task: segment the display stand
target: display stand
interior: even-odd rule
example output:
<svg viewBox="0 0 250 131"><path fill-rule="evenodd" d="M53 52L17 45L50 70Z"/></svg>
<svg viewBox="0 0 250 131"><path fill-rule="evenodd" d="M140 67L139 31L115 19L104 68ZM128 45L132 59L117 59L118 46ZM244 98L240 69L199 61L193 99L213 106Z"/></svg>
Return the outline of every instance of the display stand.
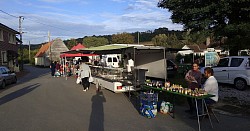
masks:
<svg viewBox="0 0 250 131"><path fill-rule="evenodd" d="M192 98L195 100L196 111L198 126L199 131L201 130L200 121L200 117L203 116L207 115L209 119L212 129L213 127L212 123L208 110L207 105L204 99L207 98L214 97L214 95L208 94L200 96L194 96L186 94L180 93L176 91L164 90L166 89L159 88L143 85L142 88L145 89L150 90L161 91L169 93L173 95L174 96L173 105L173 117L174 119L175 107L175 97L176 95ZM201 100L203 106L204 104L205 108L205 113L199 114L198 111L198 102L196 101Z"/></svg>

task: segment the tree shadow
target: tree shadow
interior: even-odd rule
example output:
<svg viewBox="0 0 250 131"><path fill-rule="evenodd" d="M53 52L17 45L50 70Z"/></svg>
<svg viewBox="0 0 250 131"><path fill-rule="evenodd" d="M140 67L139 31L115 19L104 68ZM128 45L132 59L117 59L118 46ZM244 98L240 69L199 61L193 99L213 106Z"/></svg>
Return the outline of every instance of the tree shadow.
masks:
<svg viewBox="0 0 250 131"><path fill-rule="evenodd" d="M40 84L38 83L34 84L28 86L16 91L4 96L0 98L0 105L4 104L10 101L12 101L12 100L22 96L32 91L36 88L40 86Z"/></svg>
<svg viewBox="0 0 250 131"><path fill-rule="evenodd" d="M107 101L106 100L103 94L103 92L98 92L97 90L96 95L93 96L91 100L92 102L92 110L90 118L89 129L89 131L104 131L104 110L103 103Z"/></svg>

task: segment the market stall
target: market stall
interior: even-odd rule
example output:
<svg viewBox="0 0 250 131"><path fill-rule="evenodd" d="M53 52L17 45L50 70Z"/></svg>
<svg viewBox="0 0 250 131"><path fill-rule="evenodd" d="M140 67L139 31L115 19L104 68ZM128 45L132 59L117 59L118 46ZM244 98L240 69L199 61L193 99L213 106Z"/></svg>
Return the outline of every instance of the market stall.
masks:
<svg viewBox="0 0 250 131"><path fill-rule="evenodd" d="M113 45L109 45L96 47L86 48L81 50L75 51L70 51L67 53L75 53L103 55L112 54L121 54L122 58L121 60L121 64L120 68L109 67L97 66L91 66L92 73L94 78L94 83L98 86L105 88L117 93L119 92L134 91L140 89L140 85L145 83L145 77L149 77L161 79L166 82L167 76L167 65L166 61L170 52L173 51L177 51L180 49L175 49L156 46L150 46L123 44L115 44ZM128 64L132 62L134 64Z"/></svg>
<svg viewBox="0 0 250 131"><path fill-rule="evenodd" d="M166 56L165 48L163 47L136 46L135 46L125 45L105 45L107 46L102 46L82 49L74 53L79 53L88 54L86 53L93 54L101 55L108 54L122 54L123 58L125 55L130 56L121 60L123 64L120 68L107 67L97 66L91 66L92 74L94 78L94 83L98 86L100 86L110 90L116 93L120 92L133 91L137 90L136 87L140 88L139 84L140 85L144 83L146 76L157 77L162 79L166 79L167 75L166 74ZM133 60L133 65L128 70L127 63L129 66L129 60ZM154 68L157 66L159 68Z"/></svg>

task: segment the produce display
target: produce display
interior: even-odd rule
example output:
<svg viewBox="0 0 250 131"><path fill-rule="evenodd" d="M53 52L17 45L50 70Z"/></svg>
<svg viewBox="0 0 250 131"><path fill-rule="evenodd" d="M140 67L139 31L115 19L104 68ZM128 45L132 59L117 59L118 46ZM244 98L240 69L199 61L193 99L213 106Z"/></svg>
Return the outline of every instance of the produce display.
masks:
<svg viewBox="0 0 250 131"><path fill-rule="evenodd" d="M164 91L164 90L167 91L174 92L187 95L194 96L200 96L207 95L207 92L203 89L199 88L195 88L195 90L192 90L188 88L183 88L182 85L176 84L172 84L171 86L170 82L165 82L164 87L162 83L163 82L156 81L146 80L146 81L145 85L156 88L161 89Z"/></svg>

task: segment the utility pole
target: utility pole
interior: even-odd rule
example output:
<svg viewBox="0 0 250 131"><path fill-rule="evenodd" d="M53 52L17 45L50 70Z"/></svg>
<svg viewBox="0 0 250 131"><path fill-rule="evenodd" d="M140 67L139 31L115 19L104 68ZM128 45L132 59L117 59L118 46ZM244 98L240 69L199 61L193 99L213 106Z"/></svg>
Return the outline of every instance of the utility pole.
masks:
<svg viewBox="0 0 250 131"><path fill-rule="evenodd" d="M31 61L30 50L30 40L29 42L29 62L31 65Z"/></svg>
<svg viewBox="0 0 250 131"><path fill-rule="evenodd" d="M22 33L22 22L24 19L24 17L23 16L19 16L19 26L20 40L21 41L20 46L20 53L21 63L19 64L20 66L20 70L23 70L23 48L22 35L23 31Z"/></svg>
<svg viewBox="0 0 250 131"><path fill-rule="evenodd" d="M140 41L139 36L139 30L138 33L138 46L139 44L139 39Z"/></svg>
<svg viewBox="0 0 250 131"><path fill-rule="evenodd" d="M52 58L51 45L53 43L50 43L50 32L48 30L48 35L49 49L49 54L50 64L52 62Z"/></svg>

